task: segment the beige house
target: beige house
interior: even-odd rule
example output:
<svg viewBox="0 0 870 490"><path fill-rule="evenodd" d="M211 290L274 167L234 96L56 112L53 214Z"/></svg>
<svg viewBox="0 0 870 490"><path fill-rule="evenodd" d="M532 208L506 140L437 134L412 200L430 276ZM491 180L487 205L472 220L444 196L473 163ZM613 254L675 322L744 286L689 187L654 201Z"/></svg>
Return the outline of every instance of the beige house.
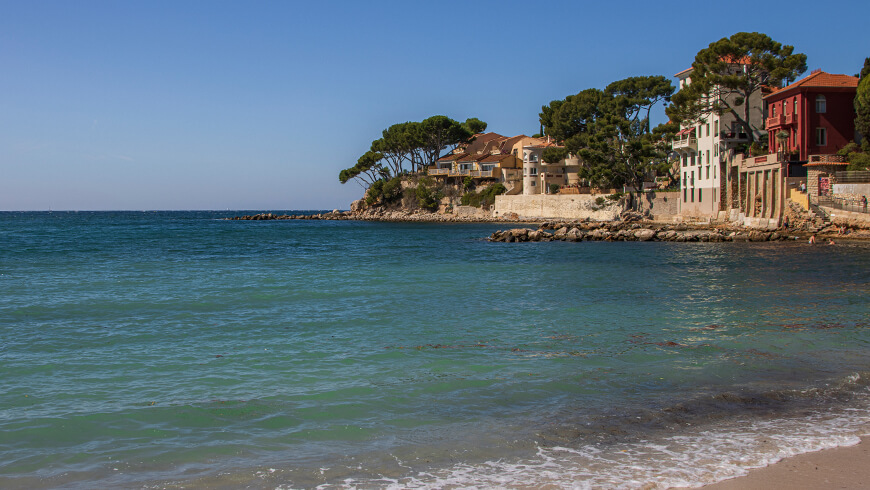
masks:
<svg viewBox="0 0 870 490"><path fill-rule="evenodd" d="M530 138L530 143L523 146L522 152L523 158L522 162L523 174L523 195L551 194L551 186L555 185L560 187L579 184L579 160L575 157L571 156L555 163L548 163L543 160L543 154L546 149L558 146L548 138Z"/></svg>

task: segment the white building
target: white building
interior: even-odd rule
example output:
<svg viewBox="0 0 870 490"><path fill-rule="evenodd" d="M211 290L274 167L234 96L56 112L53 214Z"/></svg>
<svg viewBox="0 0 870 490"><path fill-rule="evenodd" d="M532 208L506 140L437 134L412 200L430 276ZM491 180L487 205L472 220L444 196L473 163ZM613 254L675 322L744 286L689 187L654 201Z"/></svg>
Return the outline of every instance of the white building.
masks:
<svg viewBox="0 0 870 490"><path fill-rule="evenodd" d="M759 128L745 128L732 113L721 114L711 113L707 115L697 124L690 126L683 125L672 145L674 152L679 156L681 177L680 214L689 217L718 218L720 212L729 210L732 203L723 202L726 188L731 178L729 174L729 162L735 147L749 142L749 130L753 131L756 140L762 135L764 116L760 93L759 94L750 98L750 123L757 120ZM680 90L691 83L691 74L694 69L690 68L674 75L679 81ZM732 69L737 70L742 69L743 64L734 63Z"/></svg>
<svg viewBox="0 0 870 490"><path fill-rule="evenodd" d="M556 185L560 187L579 183L579 160L575 157L570 157L555 163L544 162L543 157L544 149L558 146L547 139L542 139L532 144L523 146L523 195L551 194L550 185Z"/></svg>

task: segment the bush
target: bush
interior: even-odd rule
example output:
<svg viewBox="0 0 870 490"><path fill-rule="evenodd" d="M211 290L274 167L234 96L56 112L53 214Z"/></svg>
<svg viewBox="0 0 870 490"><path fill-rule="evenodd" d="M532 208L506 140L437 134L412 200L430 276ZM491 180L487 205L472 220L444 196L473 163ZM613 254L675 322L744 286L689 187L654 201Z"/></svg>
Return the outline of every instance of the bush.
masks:
<svg viewBox="0 0 870 490"><path fill-rule="evenodd" d="M549 187L549 193L552 194L558 194L560 189L560 186L557 184L550 184Z"/></svg>
<svg viewBox="0 0 870 490"><path fill-rule="evenodd" d="M847 170L852 171L859 171L866 170L870 169L870 153L857 152L849 153L847 159L849 163Z"/></svg>
<svg viewBox="0 0 870 490"><path fill-rule="evenodd" d="M603 206L606 202L606 201L605 197L602 197L600 196L595 199L595 202L597 206Z"/></svg>
<svg viewBox="0 0 870 490"><path fill-rule="evenodd" d="M441 198L443 197L443 193L438 189L436 189L431 178L421 178L418 182L415 192L417 203L421 208L433 211L437 209Z"/></svg>
<svg viewBox="0 0 870 490"><path fill-rule="evenodd" d="M608 199L612 201L617 201L625 194L621 192L616 192L618 193L611 194L605 197Z"/></svg>
<svg viewBox="0 0 870 490"><path fill-rule="evenodd" d="M461 204L463 205L477 207L487 207L494 204L495 196L502 194L507 190L504 185L500 183L496 183L479 192L468 192L461 197Z"/></svg>
<svg viewBox="0 0 870 490"><path fill-rule="evenodd" d="M382 179L375 182L368 189L365 200L367 205L372 205L379 202L386 204L394 201L402 196L401 187L402 177L395 177L388 180Z"/></svg>

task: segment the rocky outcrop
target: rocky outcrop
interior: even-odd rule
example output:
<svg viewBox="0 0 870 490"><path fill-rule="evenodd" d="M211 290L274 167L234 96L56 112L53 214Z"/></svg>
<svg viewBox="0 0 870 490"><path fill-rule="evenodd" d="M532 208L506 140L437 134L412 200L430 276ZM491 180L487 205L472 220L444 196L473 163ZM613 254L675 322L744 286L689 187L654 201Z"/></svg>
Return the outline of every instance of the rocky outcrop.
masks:
<svg viewBox="0 0 870 490"><path fill-rule="evenodd" d="M778 232L746 231L715 229L690 229L685 225L656 227L648 223L644 225L634 222L597 222L581 221L579 222L544 222L539 229L523 228L515 228L493 233L488 239L495 242L602 241L661 241L684 242L753 242L791 240L796 240L802 237L790 236Z"/></svg>

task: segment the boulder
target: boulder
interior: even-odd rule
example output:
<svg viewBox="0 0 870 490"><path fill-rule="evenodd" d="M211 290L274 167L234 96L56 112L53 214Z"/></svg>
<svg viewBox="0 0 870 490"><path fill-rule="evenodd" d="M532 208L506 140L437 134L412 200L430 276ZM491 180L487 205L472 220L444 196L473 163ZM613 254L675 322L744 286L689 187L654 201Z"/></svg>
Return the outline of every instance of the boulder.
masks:
<svg viewBox="0 0 870 490"><path fill-rule="evenodd" d="M649 241L654 239L656 235L656 231L649 229L639 229L634 231L634 236L637 240L642 241Z"/></svg>

